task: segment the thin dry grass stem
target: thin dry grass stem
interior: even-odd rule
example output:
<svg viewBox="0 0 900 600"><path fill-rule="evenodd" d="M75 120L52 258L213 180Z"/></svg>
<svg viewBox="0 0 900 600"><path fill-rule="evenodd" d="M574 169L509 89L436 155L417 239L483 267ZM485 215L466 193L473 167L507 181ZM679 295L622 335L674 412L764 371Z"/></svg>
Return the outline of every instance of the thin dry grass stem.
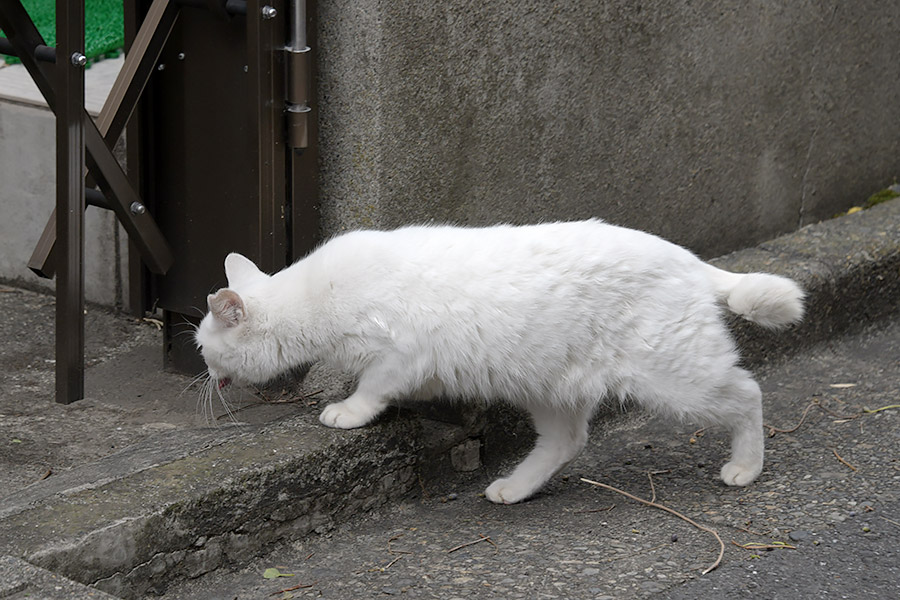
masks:
<svg viewBox="0 0 900 600"><path fill-rule="evenodd" d="M324 392L324 390L319 390L307 395L302 395L286 400L272 400L266 397L263 392L254 386L252 389L252 396L260 401L234 408L229 411L229 416L248 409L264 405L281 404L295 404L302 401L307 403L308 406L312 406L313 404L308 403L309 398ZM220 418L227 415L221 415Z"/></svg>
<svg viewBox="0 0 900 600"><path fill-rule="evenodd" d="M763 425L769 429L769 437L773 437L777 433L791 433L799 429L802 425L811 409L818 404L818 400L812 400L807 406L803 412L799 421L795 426L789 429L785 429L777 428L767 424Z"/></svg>
<svg viewBox="0 0 900 600"><path fill-rule="evenodd" d="M900 408L900 404L892 404L894 405L889 405L881 407L876 409L872 409L864 408L863 412L867 414L872 414L887 410L893 409Z"/></svg>
<svg viewBox="0 0 900 600"><path fill-rule="evenodd" d="M273 596L293 591L303 589L311 588L316 585L316 582L309 584L300 584L287 588L285 588L275 592L273 592L269 595Z"/></svg>
<svg viewBox="0 0 900 600"><path fill-rule="evenodd" d="M730 540L732 544L743 549L750 550L784 549L796 549L795 546L780 542L770 544L751 542L743 544L740 544L734 540Z"/></svg>
<svg viewBox="0 0 900 600"><path fill-rule="evenodd" d="M856 467L852 465L840 456L835 448L833 448L832 451L835 457L843 464L851 469L852 471L856 472L857 468Z"/></svg>
<svg viewBox="0 0 900 600"><path fill-rule="evenodd" d="M900 522L897 521L887 517L881 515L881 518L899 527L900 527Z"/></svg>
<svg viewBox="0 0 900 600"><path fill-rule="evenodd" d="M161 320L149 317L143 317L139 319L141 323L147 324L155 327L157 331L161 331L164 325L164 324Z"/></svg>
<svg viewBox="0 0 900 600"><path fill-rule="evenodd" d="M393 537L389 539L387 545L389 554L393 555L402 554L413 554L409 551L399 550L394 550L392 547L392 542L396 541L402 537L402 534Z"/></svg>
<svg viewBox="0 0 900 600"><path fill-rule="evenodd" d="M606 512L610 511L615 508L616 504L611 504L609 507L593 509L586 509L582 510L574 511L574 514L597 513L600 512Z"/></svg>
<svg viewBox="0 0 900 600"><path fill-rule="evenodd" d="M488 542L494 547L495 553L499 552L498 545L489 537L479 533L480 539L464 543L454 547L448 550L447 553L449 554L466 547L471 546L483 542Z"/></svg>
<svg viewBox="0 0 900 600"><path fill-rule="evenodd" d="M847 421L854 420L866 414L872 414L887 410L900 408L900 404L889 405L874 409L863 408L861 412L849 415L845 415L837 413L821 404L820 400L817 398L811 401L804 410L798 423L793 427L789 429L780 429L767 424L763 424L769 431L769 437L773 437L775 433L791 433L797 430L804 422L809 412L814 406L836 419Z"/></svg>
<svg viewBox="0 0 900 600"><path fill-rule="evenodd" d="M651 498L650 502L655 504L656 498L656 494L655 487L653 482L652 475L649 471L647 474L651 489Z"/></svg>
<svg viewBox="0 0 900 600"><path fill-rule="evenodd" d="M499 548L495 542L489 537L479 534L484 540L491 544L494 548L495 554L499 552Z"/></svg>
<svg viewBox="0 0 900 600"><path fill-rule="evenodd" d="M695 521L673 509L658 503L640 498L622 490L609 485L584 478L580 481L618 493L643 504L665 511L685 521L699 529L707 532L713 535L719 543L720 547L719 553L715 562L702 572L703 575L707 574L719 566L724 554L725 545L718 533L714 530L699 524Z"/></svg>
<svg viewBox="0 0 900 600"><path fill-rule="evenodd" d="M625 555L605 559L601 562L608 563L613 562L649 553L663 548L668 545L664 543L659 545L643 550Z"/></svg>
<svg viewBox="0 0 900 600"><path fill-rule="evenodd" d="M738 530L752 535L761 536L766 536L766 534L759 532L754 531L749 529L749 528L737 526L733 527Z"/></svg>

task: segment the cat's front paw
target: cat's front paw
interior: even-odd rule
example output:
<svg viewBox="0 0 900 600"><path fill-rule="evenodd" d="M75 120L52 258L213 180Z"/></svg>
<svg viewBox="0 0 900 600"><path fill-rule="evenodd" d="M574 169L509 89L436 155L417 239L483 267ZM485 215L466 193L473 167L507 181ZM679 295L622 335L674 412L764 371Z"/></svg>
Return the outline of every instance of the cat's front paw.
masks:
<svg viewBox="0 0 900 600"><path fill-rule="evenodd" d="M363 413L354 410L346 404L348 402L340 402L329 405L325 408L320 415L319 419L321 423L329 427L344 429L351 429L361 427L367 424L372 418L372 413Z"/></svg>
<svg viewBox="0 0 900 600"><path fill-rule="evenodd" d="M499 504L513 504L524 500L531 496L534 491L533 486L529 485L523 485L510 478L504 478L494 481L485 491L486 498L492 502Z"/></svg>
<svg viewBox="0 0 900 600"><path fill-rule="evenodd" d="M744 486L749 484L756 479L762 469L762 465L745 465L732 461L725 464L722 468L720 474L721 479L729 486Z"/></svg>

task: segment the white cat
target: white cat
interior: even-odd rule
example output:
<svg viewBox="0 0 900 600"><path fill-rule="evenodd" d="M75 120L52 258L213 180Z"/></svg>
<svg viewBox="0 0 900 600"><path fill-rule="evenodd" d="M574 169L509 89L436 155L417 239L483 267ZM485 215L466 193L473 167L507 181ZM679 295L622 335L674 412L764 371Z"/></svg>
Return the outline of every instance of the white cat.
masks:
<svg viewBox="0 0 900 600"><path fill-rule="evenodd" d="M357 231L336 237L297 263L269 277L249 260L235 253L224 259L229 286L208 297L209 310L195 336L214 383L261 383L301 364L323 360L358 377L357 390L344 401L328 405L319 418L327 426L349 429L367 425L395 399L444 397L503 400L530 412L538 437L534 450L508 476L492 483L485 492L489 501L514 504L529 497L584 449L590 416L605 398L633 401L658 412L730 429L733 455L720 471L727 485L747 485L761 473L764 447L760 389L749 373L737 366L738 356L722 318L721 304L759 325L775 328L801 320L804 294L792 280L768 274L733 274L708 265L687 250L649 234L593 220L517 227L461 228L445 226L409 227L387 232Z"/></svg>

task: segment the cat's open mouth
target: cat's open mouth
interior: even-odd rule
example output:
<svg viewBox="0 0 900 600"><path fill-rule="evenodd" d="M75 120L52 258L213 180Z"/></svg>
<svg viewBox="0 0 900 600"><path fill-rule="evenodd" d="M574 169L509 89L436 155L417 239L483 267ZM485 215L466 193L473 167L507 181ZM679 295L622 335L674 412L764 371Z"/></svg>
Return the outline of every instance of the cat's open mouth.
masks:
<svg viewBox="0 0 900 600"><path fill-rule="evenodd" d="M226 387L231 384L231 379L226 377L218 380L218 389L220 390Z"/></svg>

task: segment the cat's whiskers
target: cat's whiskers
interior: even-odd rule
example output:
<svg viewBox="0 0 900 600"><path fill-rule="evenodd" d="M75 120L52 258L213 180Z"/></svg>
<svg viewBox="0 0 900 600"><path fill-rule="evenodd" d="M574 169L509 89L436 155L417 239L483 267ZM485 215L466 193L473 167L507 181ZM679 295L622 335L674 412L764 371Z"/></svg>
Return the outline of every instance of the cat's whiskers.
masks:
<svg viewBox="0 0 900 600"><path fill-rule="evenodd" d="M207 425L209 424L209 420L206 411L207 397L209 393L209 385L210 379L207 371L206 378L202 382L200 388L197 401L197 413L202 414Z"/></svg>
<svg viewBox="0 0 900 600"><path fill-rule="evenodd" d="M192 335L196 336L196 329L186 329L179 332L176 332L172 337L176 338L183 335Z"/></svg>
<svg viewBox="0 0 900 600"><path fill-rule="evenodd" d="M237 420L234 414L229 405L226 397L223 393L221 388L217 384L212 386L226 412L225 415L221 415L215 419L218 423L218 419L222 417L227 415L230 420L233 424L237 424Z"/></svg>
<svg viewBox="0 0 900 600"><path fill-rule="evenodd" d="M203 384L204 380L209 378L208 369L207 369L192 378L184 388L178 395L179 399L183 395L190 389L199 384ZM202 385L201 386L201 394L202 392Z"/></svg>
<svg viewBox="0 0 900 600"><path fill-rule="evenodd" d="M227 397L220 385L220 381L211 377L208 369L193 378L182 392L182 394L199 383L200 387L198 395L197 406L197 412L202 414L205 422L209 425L219 426L219 419L226 415L232 423L237 424L237 420L230 405ZM217 396L225 411L224 415L216 415L215 400L214 396Z"/></svg>
<svg viewBox="0 0 900 600"><path fill-rule="evenodd" d="M203 418L207 425L217 425L217 421L214 408L213 394L217 384L207 373L203 374L207 377L202 383L198 399L198 405L197 409L198 413L202 414Z"/></svg>

